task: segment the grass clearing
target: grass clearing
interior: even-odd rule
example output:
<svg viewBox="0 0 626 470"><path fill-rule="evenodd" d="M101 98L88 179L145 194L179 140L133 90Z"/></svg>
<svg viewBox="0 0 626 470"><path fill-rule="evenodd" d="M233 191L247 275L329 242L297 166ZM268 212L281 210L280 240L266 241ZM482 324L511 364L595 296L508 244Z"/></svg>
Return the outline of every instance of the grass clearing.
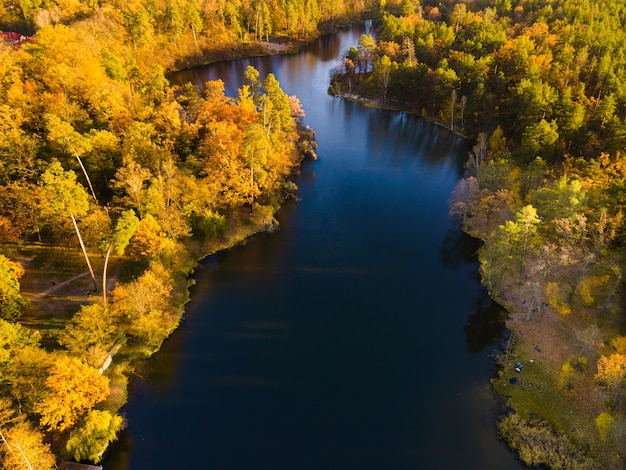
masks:
<svg viewBox="0 0 626 470"><path fill-rule="evenodd" d="M30 301L30 305L20 319L20 323L40 331L44 339L55 331L59 331L82 305L90 301L90 292L94 292L94 286L81 250L41 245L25 245L18 248L16 257L25 267L25 273L20 282L23 295ZM101 257L91 255L90 260L96 273L101 272L103 264Z"/></svg>
<svg viewBox="0 0 626 470"><path fill-rule="evenodd" d="M573 395L569 396L560 386L558 380L553 371L546 368L536 361L532 362L525 360L526 355L519 354L511 359L511 363L507 363L500 373L498 378L493 380L494 389L500 394L509 398L509 404L523 419L528 420L538 418L563 432L574 441L580 441L581 435L592 435L596 432L592 417L590 422L589 417L582 415ZM519 360L523 365L520 373L515 370L515 364Z"/></svg>

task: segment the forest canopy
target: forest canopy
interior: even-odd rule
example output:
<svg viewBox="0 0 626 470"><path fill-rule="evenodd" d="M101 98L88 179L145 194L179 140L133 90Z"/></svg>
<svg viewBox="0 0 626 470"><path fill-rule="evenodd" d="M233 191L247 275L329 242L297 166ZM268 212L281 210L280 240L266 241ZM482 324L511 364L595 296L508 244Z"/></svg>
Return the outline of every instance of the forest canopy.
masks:
<svg viewBox="0 0 626 470"><path fill-rule="evenodd" d="M35 0L15 2L0 2L0 30L16 32L20 39L0 42L0 363L0 461L4 468L53 468L57 457L97 461L124 424L117 412L124 401L129 359L151 355L178 324L187 296L188 277L199 255L235 243L242 234L273 226L273 211L297 189L289 179L305 154L315 156L313 132L303 126L304 111L296 97L286 96L273 74L263 77L250 67L236 96L226 96L222 81L172 87L168 73L183 65L294 47L365 14L377 14L377 36L365 36L349 50L330 85L331 94L368 99L425 116L475 140L463 178L451 198L451 212L466 232L485 241L478 254L484 285L510 312L511 340L498 358L503 368L493 384L515 411L500 422L500 432L529 465L544 464L557 468L619 468L624 445L626 344L623 328L623 296L626 111L625 7L622 2L538 1L325 0L245 1L201 0L98 2ZM46 305L47 295L76 277L86 280L84 295L63 305ZM533 382L541 387L515 387L508 381L512 363L533 359Z"/></svg>
<svg viewBox="0 0 626 470"><path fill-rule="evenodd" d="M127 377L136 359L150 356L179 323L188 295L189 277L199 257L231 245L256 231L271 229L276 223L273 215L283 201L298 191L291 178L304 157L315 157L314 132L303 124L305 113L297 97L286 95L273 74L263 77L251 66L245 71L244 83L235 96L227 96L222 81L210 81L199 88L191 84L171 85L169 75L182 64L201 64L225 58L293 49L374 9L369 2L328 0L246 1L201 0L98 2L32 0L13 2L0 1L0 58L0 420L0 467L51 469L60 458L97 462L124 424L117 411L125 402Z"/></svg>
<svg viewBox="0 0 626 470"><path fill-rule="evenodd" d="M497 357L502 367L493 385L515 411L500 421L500 434L517 450L524 463L559 468L623 468L625 406L623 278L625 229L623 209L625 200L626 111L625 4L616 1L584 2L568 0L537 2L518 0L486 2L382 1L377 38L366 35L347 52L330 84L329 93L420 114L475 140L466 164L466 174L452 194L449 211L465 231L485 242L478 252L482 280L492 296L508 308L510 337ZM520 386L516 364L529 363Z"/></svg>

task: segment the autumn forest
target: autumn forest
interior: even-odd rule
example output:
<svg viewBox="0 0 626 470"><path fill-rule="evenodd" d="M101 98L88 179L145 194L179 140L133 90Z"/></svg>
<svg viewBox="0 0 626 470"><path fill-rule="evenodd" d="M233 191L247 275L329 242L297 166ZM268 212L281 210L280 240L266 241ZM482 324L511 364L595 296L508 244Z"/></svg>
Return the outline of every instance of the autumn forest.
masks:
<svg viewBox="0 0 626 470"><path fill-rule="evenodd" d="M531 0L405 1L327 0L158 0L112 1L4 0L0 6L0 30L21 34L20 40L7 35L0 45L0 460L5 469L51 469L60 459L97 462L124 425L119 411L126 400L128 377L136 361L149 357L178 325L189 295L190 275L199 259L257 232L274 228L276 209L298 191L291 178L304 158L315 158L315 131L303 125L305 111L296 96L288 96L271 73L264 79L250 66L236 97L227 97L221 80L210 82L201 90L192 85L172 86L167 76L176 69L221 59L297 50L300 45L365 16L376 19L376 37L365 35L347 54L329 83L329 94L422 115L475 142L467 160L466 174L450 197L450 213L466 232L484 242L478 253L482 282L509 313L508 334L495 358L500 370L492 385L509 408L499 422L499 433L527 464L571 469L623 468L626 376L626 336L623 305L624 217L626 166L626 6L618 1ZM519 387L509 380L511 369L532 358L534 366L528 373L541 390Z"/></svg>
<svg viewBox="0 0 626 470"><path fill-rule="evenodd" d="M623 293L626 114L625 7L622 2L532 1L502 1L488 2L385 2L379 10L381 23L377 37L365 36L349 51L329 86L329 93L423 115L452 130L476 140L465 167L466 173L451 196L450 211L466 232L485 242L478 252L482 282L509 313L507 324L510 333L496 357L501 369L492 384L512 410L499 421L500 434L528 465L546 465L552 468L623 468L626 368ZM516 372L524 364L531 364L524 372L530 386L520 386Z"/></svg>
<svg viewBox="0 0 626 470"><path fill-rule="evenodd" d="M5 469L54 468L60 460L98 462L124 423L118 411L125 402L128 377L136 361L151 355L178 324L188 297L189 277L198 259L275 224L273 215L283 199L293 197L297 189L290 179L303 157L315 158L314 133L301 124L304 112L297 98L286 95L272 74L262 80L251 66L236 97L226 97L222 81L208 82L202 91L194 86L171 87L166 75L184 63L204 63L218 57L263 53L270 35L292 48L319 35L318 26L323 21L327 28L357 18L366 5L308 1L269 3L194 1L158 2L1 2L0 30L9 32L0 43L0 262L2 302L0 308L0 466Z"/></svg>

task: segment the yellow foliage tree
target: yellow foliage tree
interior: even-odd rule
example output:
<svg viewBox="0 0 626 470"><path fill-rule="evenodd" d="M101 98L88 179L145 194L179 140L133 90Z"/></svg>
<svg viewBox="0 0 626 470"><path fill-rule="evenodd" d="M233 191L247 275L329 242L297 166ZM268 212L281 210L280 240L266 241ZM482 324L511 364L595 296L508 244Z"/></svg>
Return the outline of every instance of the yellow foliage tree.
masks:
<svg viewBox="0 0 626 470"><path fill-rule="evenodd" d="M611 427L614 423L615 419L613 416L606 412L602 412L596 417L595 422L600 438L603 442L606 438L609 432Z"/></svg>
<svg viewBox="0 0 626 470"><path fill-rule="evenodd" d="M28 305L28 301L20 295L20 290L19 278L24 274L24 269L20 264L11 260L0 254L0 318L12 319L18 317L24 308Z"/></svg>
<svg viewBox="0 0 626 470"><path fill-rule="evenodd" d="M55 467L55 457L51 451L49 445L45 443L43 433L33 429L31 425L26 421L24 415L16 414L14 405L10 400L3 398L0 402L0 468L7 470L51 470Z"/></svg>
<svg viewBox="0 0 626 470"><path fill-rule="evenodd" d="M562 315L566 315L570 314L572 310L568 303L564 299L566 298L565 287L557 282L548 282L545 288L545 292L548 299L548 304L552 307Z"/></svg>
<svg viewBox="0 0 626 470"><path fill-rule="evenodd" d="M46 392L43 398L35 407L35 411L41 415L40 424L48 429L63 431L71 427L88 411L96 404L106 399L109 393L109 382L108 378L99 374L98 370L85 364L76 358L60 355L53 366L45 383Z"/></svg>
<svg viewBox="0 0 626 470"><path fill-rule="evenodd" d="M124 341L123 333L118 326L114 324L114 320L105 308L98 304L82 305L81 308L59 333L58 342L66 348L71 355L81 359L92 367L97 368L101 367L109 354L116 344Z"/></svg>
<svg viewBox="0 0 626 470"><path fill-rule="evenodd" d="M135 281L124 285L118 285L114 290L112 294L113 302L113 310L128 317L133 317L147 314L151 311L167 308L172 288L171 283L171 279L164 267L158 263L154 263L148 270Z"/></svg>
<svg viewBox="0 0 626 470"><path fill-rule="evenodd" d="M598 371L594 378L601 384L611 390L619 391L623 386L626 379L626 354L615 353L608 356L601 356L597 364Z"/></svg>
<svg viewBox="0 0 626 470"><path fill-rule="evenodd" d="M96 292L98 288L92 267L77 222L76 218L87 214L89 207L89 198L84 188L77 182L75 173L71 170L65 171L59 162L57 161L51 163L41 178L42 186L44 190L48 203L44 208L54 213L61 213L68 214L72 221L95 288Z"/></svg>
<svg viewBox="0 0 626 470"><path fill-rule="evenodd" d="M151 257L155 257L161 254L166 254L171 252L175 249L175 245L174 241L168 238L155 218L151 214L147 214L139 223L130 241L130 249L131 255L141 257L146 256Z"/></svg>
<svg viewBox="0 0 626 470"><path fill-rule="evenodd" d="M16 323L11 323L0 319L0 382L8 386L6 390L15 402L19 402L22 412L30 414L33 410L34 404L40 401L43 393L44 385L50 365L50 355L39 346L40 335Z"/></svg>
<svg viewBox="0 0 626 470"><path fill-rule="evenodd" d="M34 430L28 424L24 423L16 426L5 432L4 430L0 431L0 438L2 453L3 455L0 463L3 469L8 470L45 470L55 468L55 457L52 453L48 445L43 443L43 434Z"/></svg>
<svg viewBox="0 0 626 470"><path fill-rule="evenodd" d="M66 445L66 449L77 461L84 460L90 460L95 462L99 462L109 443L113 441L122 427L123 421L122 417L118 415L113 415L110 411L92 410L85 417L81 424L72 432Z"/></svg>
<svg viewBox="0 0 626 470"><path fill-rule="evenodd" d="M604 275L602 276L587 276L581 277L579 282L575 289L575 290L584 306L591 306L595 304L597 294L602 287L609 285L610 280L611 280L609 275Z"/></svg>
<svg viewBox="0 0 626 470"><path fill-rule="evenodd" d="M118 317L126 332L130 335L138 338L152 346L158 346L161 342L176 326L179 317L172 315L170 306L172 286L171 279L164 267L156 262L151 267L141 276L137 280L125 285L119 285L112 291L112 312Z"/></svg>
<svg viewBox="0 0 626 470"><path fill-rule="evenodd" d="M610 345L615 349L617 353L624 354L626 354L626 336L618 336L611 340Z"/></svg>

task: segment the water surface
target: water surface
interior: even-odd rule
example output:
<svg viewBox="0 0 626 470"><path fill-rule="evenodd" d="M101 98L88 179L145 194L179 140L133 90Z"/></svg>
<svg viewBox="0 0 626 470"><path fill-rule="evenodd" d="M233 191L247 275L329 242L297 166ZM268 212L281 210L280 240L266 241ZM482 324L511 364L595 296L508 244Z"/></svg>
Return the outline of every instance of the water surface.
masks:
<svg viewBox="0 0 626 470"><path fill-rule="evenodd" d="M134 382L125 414L129 426L109 452L103 466L108 469L515 469L522 467L496 436L493 396L488 385L492 364L489 357L500 332L499 313L478 282L474 255L477 245L462 235L448 217L447 200L462 171L469 143L443 129L407 114L374 109L327 96L328 77L342 52L358 42L362 29L357 28L324 38L298 55L241 60L186 72L176 78L201 84L217 77L225 81L228 94L234 95L248 64L254 65L262 74L274 73L287 93L298 95L317 135L319 160L305 164L297 181L301 201L286 204L279 214L280 230L254 237L245 244L207 259L200 271L185 321Z"/></svg>

